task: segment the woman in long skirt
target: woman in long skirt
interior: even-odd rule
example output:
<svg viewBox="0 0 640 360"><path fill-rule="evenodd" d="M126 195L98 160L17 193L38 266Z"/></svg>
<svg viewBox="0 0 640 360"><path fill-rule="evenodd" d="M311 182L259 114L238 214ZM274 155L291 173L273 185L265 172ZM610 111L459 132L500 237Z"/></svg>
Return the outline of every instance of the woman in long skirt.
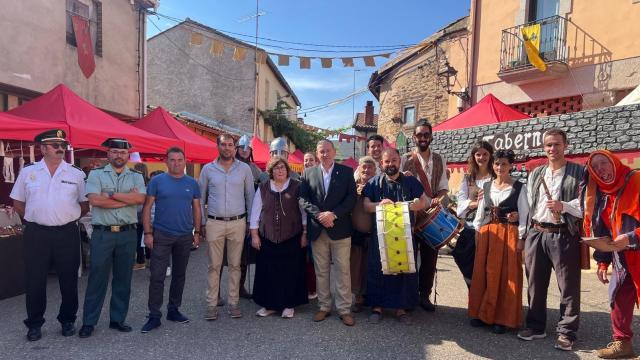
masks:
<svg viewBox="0 0 640 360"><path fill-rule="evenodd" d="M526 186L510 177L509 172L514 161L514 153L509 150L499 150L494 153L493 169L496 174L496 179L484 184L483 197L479 200L478 209L473 224L477 231L476 238L476 252L474 262L474 268L469 297L469 314L472 326L492 325L492 332L499 334L505 333L506 328L518 328L522 322L522 261L521 252L524 247L524 239L529 208L528 206Z"/></svg>
<svg viewBox="0 0 640 360"><path fill-rule="evenodd" d="M288 177L291 171L286 160L281 157L273 157L266 168L271 180L259 186L254 197L250 222L252 245L257 251L253 300L262 307L255 315L264 317L280 311L283 318L293 318L295 306L308 303L305 268L305 249L307 245L306 230L306 214L300 207L298 201L300 183Z"/></svg>

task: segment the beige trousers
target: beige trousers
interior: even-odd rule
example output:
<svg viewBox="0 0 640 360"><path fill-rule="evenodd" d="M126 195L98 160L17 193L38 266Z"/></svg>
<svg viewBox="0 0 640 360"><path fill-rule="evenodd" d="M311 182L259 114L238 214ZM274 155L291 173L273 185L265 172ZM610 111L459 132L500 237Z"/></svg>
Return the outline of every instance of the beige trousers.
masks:
<svg viewBox="0 0 640 360"><path fill-rule="evenodd" d="M320 235L316 240L311 242L316 278L316 286L320 311L330 312L332 307L331 294L331 283L330 279L331 267L331 262L333 262L336 277L335 282L335 292L334 296L337 310L340 315L351 313L352 298L351 289L350 262L351 237L338 240L331 240L326 231L322 231Z"/></svg>
<svg viewBox="0 0 640 360"><path fill-rule="evenodd" d="M241 256L243 248L246 229L246 218L231 221L227 221L208 219L206 225L206 234L208 261L208 274L207 305L215 307L218 301L220 286L220 275L223 258L223 253L226 242L228 269L228 305L237 305L239 301L239 292L241 272L240 268Z"/></svg>

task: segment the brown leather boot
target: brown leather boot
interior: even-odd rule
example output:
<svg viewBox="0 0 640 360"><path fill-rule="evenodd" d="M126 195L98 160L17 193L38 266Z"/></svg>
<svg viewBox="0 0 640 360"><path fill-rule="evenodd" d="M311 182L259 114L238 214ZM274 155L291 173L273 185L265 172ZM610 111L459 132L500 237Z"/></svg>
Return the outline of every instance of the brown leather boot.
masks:
<svg viewBox="0 0 640 360"><path fill-rule="evenodd" d="M633 350L631 340L617 340L619 341L614 341L608 344L606 348L596 350L595 353L600 358L609 359L632 358L636 356Z"/></svg>

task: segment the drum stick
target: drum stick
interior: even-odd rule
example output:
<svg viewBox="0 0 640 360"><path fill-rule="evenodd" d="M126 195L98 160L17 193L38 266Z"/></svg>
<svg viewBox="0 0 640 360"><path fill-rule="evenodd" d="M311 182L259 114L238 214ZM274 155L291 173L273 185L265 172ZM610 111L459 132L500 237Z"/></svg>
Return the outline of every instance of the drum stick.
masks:
<svg viewBox="0 0 640 360"><path fill-rule="evenodd" d="M545 177L541 177L541 182L543 186L546 196L549 201L553 200L551 194L544 178ZM551 210L552 214L553 215L557 225L561 223L561 212L553 210Z"/></svg>

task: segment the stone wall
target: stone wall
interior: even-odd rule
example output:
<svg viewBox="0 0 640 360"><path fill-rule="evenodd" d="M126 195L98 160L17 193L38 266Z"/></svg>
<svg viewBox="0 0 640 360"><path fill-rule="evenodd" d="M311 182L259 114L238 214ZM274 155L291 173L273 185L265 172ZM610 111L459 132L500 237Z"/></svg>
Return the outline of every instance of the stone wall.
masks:
<svg viewBox="0 0 640 360"><path fill-rule="evenodd" d="M509 133L521 133L547 129L557 127L567 132L569 144L568 154L585 154L597 149L606 149L614 151L640 150L640 104L604 108L567 114L502 123L434 133L434 140L431 146L434 151L444 155L449 163L466 163L472 143L486 136ZM535 148L524 150L515 150L516 154L530 158L544 156L542 148Z"/></svg>

